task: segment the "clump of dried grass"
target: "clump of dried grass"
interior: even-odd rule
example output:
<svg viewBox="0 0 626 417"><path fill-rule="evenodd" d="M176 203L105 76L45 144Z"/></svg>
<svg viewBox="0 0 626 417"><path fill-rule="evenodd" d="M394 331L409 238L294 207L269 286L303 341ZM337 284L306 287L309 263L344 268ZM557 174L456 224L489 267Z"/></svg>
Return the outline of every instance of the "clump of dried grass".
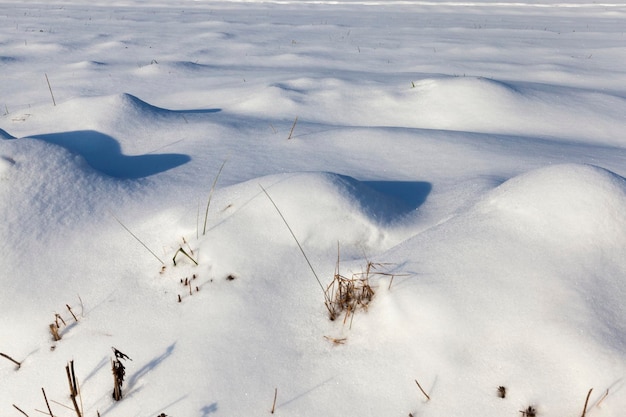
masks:
<svg viewBox="0 0 626 417"><path fill-rule="evenodd" d="M375 276L390 276L393 280L393 275L380 270L385 264L368 261L365 271L352 274L351 277L346 277L339 272L339 266L340 258L339 247L335 272L332 282L327 287L325 291L326 306L329 313L330 320L334 321L342 314L344 314L344 325L350 318L350 327L355 311L362 310L366 311L375 294L371 284L371 279Z"/></svg>

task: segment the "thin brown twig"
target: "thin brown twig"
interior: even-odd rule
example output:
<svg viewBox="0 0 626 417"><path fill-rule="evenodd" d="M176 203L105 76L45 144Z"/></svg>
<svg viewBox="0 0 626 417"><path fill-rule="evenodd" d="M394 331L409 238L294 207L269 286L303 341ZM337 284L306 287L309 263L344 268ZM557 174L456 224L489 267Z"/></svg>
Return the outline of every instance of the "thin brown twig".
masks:
<svg viewBox="0 0 626 417"><path fill-rule="evenodd" d="M415 381L415 382L420 390L427 399L428 402L430 399L429 395L426 393L417 380L416 378Z"/></svg>
<svg viewBox="0 0 626 417"><path fill-rule="evenodd" d="M605 393L602 397L595 405L595 406L599 406L606 398L609 394L609 389L607 389Z"/></svg>
<svg viewBox="0 0 626 417"><path fill-rule="evenodd" d="M593 390L593 388L591 388L588 392L585 402L583 410L581 417L585 417L586 412L589 399L591 394Z"/></svg>
<svg viewBox="0 0 626 417"><path fill-rule="evenodd" d="M74 313L72 311L70 306L68 305L70 304L66 304L66 306L68 310L71 314L75 321L78 322L78 320Z"/></svg>
<svg viewBox="0 0 626 417"><path fill-rule="evenodd" d="M84 318L84 306L83 301L78 293L79 304L80 302L81 311L80 316Z"/></svg>
<svg viewBox="0 0 626 417"><path fill-rule="evenodd" d="M26 413L17 406L14 404L12 404L14 408L15 408L20 412L27 417L29 417L27 413Z"/></svg>
<svg viewBox="0 0 626 417"><path fill-rule="evenodd" d="M290 131L289 135L287 139L288 140L292 139L292 136L298 120L298 116L296 116Z"/></svg>
<svg viewBox="0 0 626 417"><path fill-rule="evenodd" d="M51 398L50 402L56 404L65 408L69 410L75 411L74 410L74 409L64 404L59 402L52 399Z"/></svg>
<svg viewBox="0 0 626 417"><path fill-rule="evenodd" d="M48 78L47 73L45 73L45 77L49 88L53 103L54 106L56 106L56 102L52 91L50 83Z"/></svg>
<svg viewBox="0 0 626 417"><path fill-rule="evenodd" d="M45 401L49 412L49 414L51 417L55 417L54 416L52 412L49 404L47 398L44 388L42 386L42 391L44 398Z"/></svg>
<svg viewBox="0 0 626 417"><path fill-rule="evenodd" d="M68 366L66 364L66 371L70 392L70 397L74 406L74 409L78 417L82 417L80 409L76 400L78 393L78 389L75 376L73 359Z"/></svg>
<svg viewBox="0 0 626 417"><path fill-rule="evenodd" d="M4 354L5 353L0 352L0 356L1 356L11 361L17 365L18 369L21 367L21 363L17 361L8 355Z"/></svg>
<svg viewBox="0 0 626 417"><path fill-rule="evenodd" d="M273 403L271 411L271 414L274 414L275 410L275 408L277 397L277 388L275 388L275 391Z"/></svg>

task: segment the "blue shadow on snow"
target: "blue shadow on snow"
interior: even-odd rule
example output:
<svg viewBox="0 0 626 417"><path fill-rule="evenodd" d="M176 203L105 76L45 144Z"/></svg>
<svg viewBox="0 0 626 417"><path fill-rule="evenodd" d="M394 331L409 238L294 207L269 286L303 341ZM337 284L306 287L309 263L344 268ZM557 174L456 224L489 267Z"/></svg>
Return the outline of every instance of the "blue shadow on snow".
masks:
<svg viewBox="0 0 626 417"><path fill-rule="evenodd" d="M192 160L188 155L180 154L148 154L133 156L123 155L118 141L112 137L93 130L85 130L38 135L30 137L63 147L71 152L82 156L91 167L109 176L124 179L136 179L146 177L166 171L184 164Z"/></svg>
<svg viewBox="0 0 626 417"><path fill-rule="evenodd" d="M363 181L364 184L377 191L391 196L405 204L408 209L413 210L422 205L426 200L431 191L432 187L431 183L427 182L395 181Z"/></svg>

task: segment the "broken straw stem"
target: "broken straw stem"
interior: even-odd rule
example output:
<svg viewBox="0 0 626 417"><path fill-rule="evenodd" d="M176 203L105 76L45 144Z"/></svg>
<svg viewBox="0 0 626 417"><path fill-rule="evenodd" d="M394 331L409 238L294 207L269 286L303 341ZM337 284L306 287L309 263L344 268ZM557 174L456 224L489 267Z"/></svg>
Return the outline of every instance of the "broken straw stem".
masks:
<svg viewBox="0 0 626 417"><path fill-rule="evenodd" d="M53 105L56 106L55 98L54 97L49 80L47 74L48 73L45 73L45 77L48 85L51 96L52 97Z"/></svg>
<svg viewBox="0 0 626 417"><path fill-rule="evenodd" d="M17 365L18 369L21 367L21 363L17 361L8 355L5 354L0 352L0 356L1 356L9 360Z"/></svg>
<svg viewBox="0 0 626 417"><path fill-rule="evenodd" d="M426 393L417 380L416 378L415 381L415 382L420 390L427 399L428 402L430 399L429 395Z"/></svg>

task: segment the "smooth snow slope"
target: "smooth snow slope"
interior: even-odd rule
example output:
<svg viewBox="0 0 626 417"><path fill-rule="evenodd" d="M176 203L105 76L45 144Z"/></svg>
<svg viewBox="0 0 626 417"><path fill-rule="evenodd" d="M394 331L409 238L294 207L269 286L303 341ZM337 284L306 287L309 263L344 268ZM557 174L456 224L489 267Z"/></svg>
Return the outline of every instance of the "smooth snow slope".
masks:
<svg viewBox="0 0 626 417"><path fill-rule="evenodd" d="M269 414L276 391L276 416L519 416L531 406L538 416L579 416L591 387L586 416L621 416L625 408L626 320L625 149L624 6L615 2L311 2L120 1L108 3L0 1L0 250L0 351L22 362L20 369L0 356L0 415L48 414L41 390L44 386L54 416L73 415L64 366L74 359L84 416L244 416ZM370 261L378 273L370 277L375 295L368 308L347 319L328 320L323 291L337 270L347 278L365 271ZM111 346L129 355L121 402L112 401ZM56 343L48 329L57 313L65 320ZM506 398L498 397L498 386L506 387ZM427 402L415 381L431 396Z"/></svg>

